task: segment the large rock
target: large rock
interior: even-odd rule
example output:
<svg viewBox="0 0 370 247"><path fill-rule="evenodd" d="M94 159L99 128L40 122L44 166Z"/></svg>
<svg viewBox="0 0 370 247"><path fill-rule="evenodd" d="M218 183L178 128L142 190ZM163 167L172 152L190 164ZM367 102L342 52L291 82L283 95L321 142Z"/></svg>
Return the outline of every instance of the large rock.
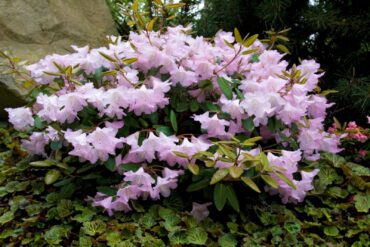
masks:
<svg viewBox="0 0 370 247"><path fill-rule="evenodd" d="M0 48L7 50L20 57L35 61L47 54L55 52L62 53L70 49L70 45L75 44L81 46L88 44L92 46L102 45L105 39L106 35L117 34L117 32L110 12L105 0L0 0Z"/></svg>
<svg viewBox="0 0 370 247"><path fill-rule="evenodd" d="M0 0L0 49L9 51L13 55L29 61L34 62L46 55L52 53L65 53L71 50L70 46L74 44L79 46L83 46L88 44L93 47L104 45L106 35L117 35L117 31L110 12L105 0ZM19 104L23 99L18 99L13 102L6 100L14 89L12 79L8 77L5 79L0 77L0 90L1 108L0 116L4 113L2 110L5 105L6 107ZM17 93L10 97L17 97Z"/></svg>

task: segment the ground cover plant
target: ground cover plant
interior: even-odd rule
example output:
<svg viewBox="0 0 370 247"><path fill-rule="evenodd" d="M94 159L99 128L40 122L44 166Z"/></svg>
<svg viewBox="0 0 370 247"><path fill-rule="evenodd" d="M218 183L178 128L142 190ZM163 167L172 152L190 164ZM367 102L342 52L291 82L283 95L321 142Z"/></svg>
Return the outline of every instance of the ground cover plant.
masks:
<svg viewBox="0 0 370 247"><path fill-rule="evenodd" d="M247 203L242 204L240 213L230 210L221 217L217 210L210 207L210 215L199 223L191 214L192 205L188 198L174 193L167 199L152 203L144 202L137 203L133 212L127 213L117 213L110 217L99 209L82 199L90 188L85 186L96 181L89 179L84 182L65 185L45 185L44 177L48 169L37 169L22 160L26 154L19 145L22 134L8 130L4 125L1 130L0 195L1 200L0 209L0 244L4 246L172 246L192 246L196 245L217 246L351 246L368 246L370 229L369 222L369 182L370 172L369 168L346 160L337 155L325 154L317 165L320 171L314 181L314 190L309 192L303 204L282 204L277 196L269 196L252 192L245 195Z"/></svg>

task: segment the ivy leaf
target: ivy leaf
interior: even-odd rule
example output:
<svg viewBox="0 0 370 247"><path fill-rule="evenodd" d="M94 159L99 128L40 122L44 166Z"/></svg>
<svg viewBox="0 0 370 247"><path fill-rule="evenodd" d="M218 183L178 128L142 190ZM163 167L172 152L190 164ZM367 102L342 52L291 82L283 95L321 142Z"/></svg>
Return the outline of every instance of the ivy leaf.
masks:
<svg viewBox="0 0 370 247"><path fill-rule="evenodd" d="M221 77L218 77L217 80L219 86L222 92L225 96L227 99L231 100L233 97L232 89L231 89L229 81L228 81L225 79Z"/></svg>
<svg viewBox="0 0 370 247"><path fill-rule="evenodd" d="M97 220L89 222L85 222L83 223L83 227L82 229L84 233L91 236L95 236L96 234L100 234L104 232L106 228L106 223L105 223L101 220Z"/></svg>
<svg viewBox="0 0 370 247"><path fill-rule="evenodd" d="M243 177L241 178L244 183L248 186L255 191L259 193L261 193L261 192L255 182L251 179L247 177Z"/></svg>
<svg viewBox="0 0 370 247"><path fill-rule="evenodd" d="M170 119L172 127L176 133L178 130L177 121L175 112L172 110L171 109L170 115Z"/></svg>
<svg viewBox="0 0 370 247"><path fill-rule="evenodd" d="M14 218L14 213L10 211L9 211L7 212L6 212L2 215L0 217L0 225L4 225L4 224L13 220Z"/></svg>
<svg viewBox="0 0 370 247"><path fill-rule="evenodd" d="M224 184L220 183L215 185L214 193L213 197L215 205L217 209L217 210L221 211L224 207L226 203L227 200L226 187Z"/></svg>
<svg viewBox="0 0 370 247"><path fill-rule="evenodd" d="M261 177L267 184L273 188L278 188L279 186L278 184L271 176L262 174Z"/></svg>
<svg viewBox="0 0 370 247"><path fill-rule="evenodd" d="M220 247L234 247L238 246L238 242L237 241L233 235L229 233L225 234L223 234L218 240L218 245L219 243Z"/></svg>
<svg viewBox="0 0 370 247"><path fill-rule="evenodd" d="M187 231L187 240L189 244L198 245L205 245L206 242L208 238L208 234L207 233L204 229L200 227L195 227L197 228L192 228Z"/></svg>
<svg viewBox="0 0 370 247"><path fill-rule="evenodd" d="M333 166L337 168L340 168L345 162L346 164L346 160L342 157L338 155L330 153L323 153L321 156L321 158L327 161Z"/></svg>
<svg viewBox="0 0 370 247"><path fill-rule="evenodd" d="M365 193L360 193L358 194L354 197L356 210L359 212L363 212L366 213L369 211L370 205L370 192L368 191Z"/></svg>
<svg viewBox="0 0 370 247"><path fill-rule="evenodd" d="M324 229L324 234L328 236L332 236L333 237L338 236L339 232L338 228L334 226L326 226Z"/></svg>
<svg viewBox="0 0 370 247"><path fill-rule="evenodd" d="M240 212L240 210L239 201L235 192L231 185L227 185L229 186L226 186L226 191L228 204L229 203L235 211Z"/></svg>
<svg viewBox="0 0 370 247"><path fill-rule="evenodd" d="M222 179L228 175L229 171L228 169L218 169L213 175L211 180L210 183L212 185L217 183L222 180Z"/></svg>

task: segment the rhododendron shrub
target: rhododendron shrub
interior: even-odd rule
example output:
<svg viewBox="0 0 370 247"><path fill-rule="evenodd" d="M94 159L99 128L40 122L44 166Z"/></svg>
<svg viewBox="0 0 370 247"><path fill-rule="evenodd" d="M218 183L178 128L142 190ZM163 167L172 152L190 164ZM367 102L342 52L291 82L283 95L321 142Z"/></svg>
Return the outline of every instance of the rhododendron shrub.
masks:
<svg viewBox="0 0 370 247"><path fill-rule="evenodd" d="M150 31L131 32L127 41L111 36L109 46L95 49L73 47L74 52L66 55L50 55L27 67L32 77L39 85L32 93L34 100L26 107L7 109L10 121L17 130L29 133L29 137L23 140L23 148L39 159L32 165L44 167L54 167L47 180L50 184L60 179L59 169L71 171L71 166L77 168L104 165L114 174L120 174L121 180L110 192L98 191L92 201L93 205L103 207L110 215L117 211L128 211L132 209L132 202L136 200L156 200L170 195L177 187L182 176L192 174L193 178L187 189L189 193L211 187L215 207L220 210L227 204L239 211L239 200L247 190L251 193L265 191L271 194L279 194L283 202L301 202L312 187L311 182L319 170L306 164L319 158L321 151L335 153L341 151L338 147L340 136L325 131L323 125L326 109L332 105L318 92L319 64L312 60L303 60L300 65L289 67L282 54L275 50L269 50L258 40L256 35L242 39L238 31L234 34L220 31L211 41L202 37L191 37L189 27L176 26L162 33ZM205 210L209 202L198 202L193 210L200 218L208 215ZM236 182L246 185L245 192L233 189Z"/></svg>

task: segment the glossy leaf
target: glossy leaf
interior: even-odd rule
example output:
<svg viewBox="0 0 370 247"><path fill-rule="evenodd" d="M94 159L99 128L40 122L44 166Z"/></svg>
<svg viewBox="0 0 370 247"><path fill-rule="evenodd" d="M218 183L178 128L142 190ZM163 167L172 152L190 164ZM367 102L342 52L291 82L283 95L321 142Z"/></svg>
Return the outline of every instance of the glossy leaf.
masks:
<svg viewBox="0 0 370 247"><path fill-rule="evenodd" d="M222 92L225 96L227 99L231 100L233 97L232 88L231 90L230 82L225 79L221 77L218 77L217 80L219 86Z"/></svg>
<svg viewBox="0 0 370 247"><path fill-rule="evenodd" d="M256 183L251 179L247 177L242 177L241 180L248 186L255 191L259 193L261 193L261 192L258 187Z"/></svg>
<svg viewBox="0 0 370 247"><path fill-rule="evenodd" d="M229 174L229 170L227 169L218 169L213 175L211 179L210 184L212 185L217 183L227 176Z"/></svg>
<svg viewBox="0 0 370 247"><path fill-rule="evenodd" d="M214 192L213 197L215 206L217 209L217 210L221 211L224 207L226 203L227 199L227 194L226 187L224 184L220 183L218 185L217 183L214 189Z"/></svg>

